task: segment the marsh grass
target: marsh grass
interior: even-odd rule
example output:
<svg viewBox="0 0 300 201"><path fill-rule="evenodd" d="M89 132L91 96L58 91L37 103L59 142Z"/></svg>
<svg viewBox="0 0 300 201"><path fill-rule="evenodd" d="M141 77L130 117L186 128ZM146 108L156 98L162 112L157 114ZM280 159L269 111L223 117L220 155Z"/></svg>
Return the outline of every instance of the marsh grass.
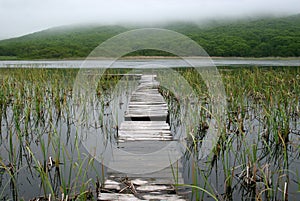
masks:
<svg viewBox="0 0 300 201"><path fill-rule="evenodd" d="M213 201L216 197L221 200L251 199L262 200L295 200L299 195L299 177L296 169L299 168L300 118L299 108L300 84L300 67L253 67L235 68L225 67L219 69L223 82L227 98L226 120L221 127L221 134L211 157L202 160L198 157L202 142L206 134L208 122L214 119L212 115L212 99L201 77L194 69L180 68L176 69L188 82L198 96L198 101L192 112L197 122L191 123L187 129L188 137L188 145L184 160L188 165L189 182L192 186L193 194L191 198L197 200L206 200L205 194L209 194ZM169 105L177 104L174 111L179 118L186 115L182 112L188 109L182 100L171 97L165 88L163 96L168 100ZM200 193L202 188L209 192Z"/></svg>
<svg viewBox="0 0 300 201"><path fill-rule="evenodd" d="M195 100L174 93L165 86L159 89L169 104L171 132L187 132L187 150L184 156L185 166L188 177L187 187L192 189L191 199L198 200L233 200L237 199L278 200L292 200L299 195L300 183L299 179L300 115L300 67L254 68L219 68L227 95L226 121L219 128L221 135L208 158L202 159L199 153L211 121L218 121L213 114L214 97L209 94L208 89L201 77L195 70L187 68L174 69L189 83L197 97ZM73 85L79 69L0 69L0 172L0 200L12 199L16 200L38 198L43 199L72 200L70 199L89 200L96 199L100 187L104 180L105 168L90 155L85 152L74 124L76 120L76 105L86 98L84 93L74 94ZM121 74L129 70L109 69L98 82L94 96L90 97L88 103L99 109L90 113L82 113L87 122L91 118L91 126L109 139L117 136L119 110L117 105L122 103L114 100L113 93L124 93L121 88L115 87L121 78ZM122 84L125 90L130 89L129 80L123 80ZM167 80L167 82L180 86L180 82ZM112 115L111 104L117 115L109 119ZM22 191L22 185L27 185L28 192ZM158 78L163 83L164 75ZM178 173L175 167L174 178Z"/></svg>
<svg viewBox="0 0 300 201"><path fill-rule="evenodd" d="M0 69L0 121L1 125L0 134L0 148L1 152L0 161L0 169L1 183L0 200L5 200L9 199L18 200L40 199L65 200L91 200L96 199L100 186L100 181L103 181L105 170L92 156L85 152L80 142L74 123L76 119L74 115L75 108L77 101L73 93L73 85L79 69L23 69L19 69ZM105 72L105 73L98 82L98 87L95 93L96 95L91 103L99 106L104 110L108 110L110 99L110 91L121 78L120 74L129 71L125 69L121 70L112 69ZM104 128L105 117L101 116L102 122L97 119L94 121ZM107 127L105 134L108 134L112 128Z"/></svg>

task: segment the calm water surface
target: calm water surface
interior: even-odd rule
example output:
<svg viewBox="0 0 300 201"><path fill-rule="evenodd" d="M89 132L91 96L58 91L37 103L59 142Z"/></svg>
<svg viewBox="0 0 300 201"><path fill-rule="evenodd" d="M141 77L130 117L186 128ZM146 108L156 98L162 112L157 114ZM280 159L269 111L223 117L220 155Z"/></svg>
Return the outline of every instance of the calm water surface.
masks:
<svg viewBox="0 0 300 201"><path fill-rule="evenodd" d="M293 144L288 147L288 170L281 170L280 163L284 162L284 158L267 156L264 155L266 150L257 137L262 131L257 120L252 117L254 112L250 110L248 112L249 119L245 119L245 124L247 141L243 141L242 136L235 136L232 140L232 150L227 151L228 156L223 157L228 160L226 165L220 158L210 165L210 173L205 173L195 166L199 165L197 159L197 151L188 153L182 160L184 167L183 173L186 184L195 183L204 188L208 185L202 182L206 179L210 182L209 191L218 192L220 197L224 197L226 190L224 187L225 178L223 173L226 169L225 165L236 168L235 175L232 175L233 180L232 185L235 190L232 193L233 200L255 200L255 193L251 186L244 186L242 177L247 172L240 166L236 166L236 161L241 160L239 155L234 152L241 149L246 153L250 152L252 144L258 144L257 156L260 156L259 162L265 164L274 175L272 178L272 183L281 187L282 185L280 178L284 176L280 171L286 171L287 177L290 181L290 185L288 189L290 200L299 200L300 184L300 172L299 149L300 135L293 134L290 139ZM49 170L50 179L54 187L56 192L60 192L61 177L68 178L71 180L103 177L100 172L102 165L96 160L90 168L88 162L81 159L83 168L87 168L86 177L76 176L77 167L75 163L78 157L89 158L89 154L81 144L76 150L71 138L77 131L73 121L72 112L77 104L68 104L66 110L67 111L54 125L46 124L36 125L32 123L36 128L32 131L32 138L29 138L30 142L24 136L24 140L34 153L37 160L42 161L46 164L48 157L53 156L57 153L56 144L56 140L62 144L61 155L68 152L65 157L60 156L63 160L59 175L54 168ZM41 187L40 175L36 171L30 172L36 169L36 165L33 159L27 160L23 155L25 150L20 144L20 147L14 146L17 156L10 156L10 150L9 140L17 145L19 140L16 135L11 136L16 130L13 117L13 108L7 108L7 117L3 118L2 125L2 134L0 148L0 159L8 166L10 162L9 157L16 157L16 160L23 161L17 177L18 198L22 197L26 200L43 195L43 191ZM130 95L135 86L135 82L123 88L115 89L115 95L111 101L109 95L106 100L93 99L93 107L101 106L103 110L99 112L95 110L95 114L92 118L91 124L94 131L99 134L108 133L112 136L106 138L115 142L116 129L123 120L123 116L127 106ZM0 61L0 68L17 68L21 67L36 68L80 68L83 61L75 60L77 61ZM174 59L137 59L135 60L119 60L111 65L114 68L137 68L157 65L167 67L190 67L184 60ZM262 60L240 59L216 59L214 62L216 66L300 66L300 60ZM185 132L185 122L180 122L180 115L184 114L186 110L184 104L178 105L169 102L171 117L171 129L174 134ZM12 199L12 185L10 181L10 177L4 173L4 169L0 169L0 200ZM292 121L290 127L297 131L300 131L299 117ZM93 67L106 66L110 66L111 62L107 60L100 63L95 61ZM49 143L47 152L45 157L41 147L41 142ZM44 130L48 127L46 131L50 133L40 133L40 130ZM205 194L203 200L210 200ZM279 189L277 193L281 195L282 189ZM194 111L198 111L197 105L195 105ZM257 185L264 185L263 181ZM196 148L201 146L200 141ZM249 149L245 145L251 145ZM123 83L119 86L126 86ZM299 145L294 148L294 144ZM74 170L70 171L74 165ZM243 146L239 143L245 143ZM72 171L73 175L69 175Z"/></svg>
<svg viewBox="0 0 300 201"><path fill-rule="evenodd" d="M191 66L181 59L128 59L124 60L119 60L112 64L113 60L90 61L91 67L96 67L103 66L107 67L116 68L139 68L142 66L153 65L157 65L167 67L189 67ZM225 59L212 59L213 63L217 66L300 66L300 59ZM33 68L31 67L38 68L80 68L84 60L67 60L65 61L61 60L59 61L0 61L0 68L11 68L26 67Z"/></svg>

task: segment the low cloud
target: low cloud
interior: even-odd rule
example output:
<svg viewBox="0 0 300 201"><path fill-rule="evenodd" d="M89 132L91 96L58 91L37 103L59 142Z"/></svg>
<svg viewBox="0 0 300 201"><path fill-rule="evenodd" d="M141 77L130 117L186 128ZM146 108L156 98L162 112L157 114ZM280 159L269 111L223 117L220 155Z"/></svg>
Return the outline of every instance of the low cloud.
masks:
<svg viewBox="0 0 300 201"><path fill-rule="evenodd" d="M86 23L114 24L119 23L152 23L176 20L191 21L202 21L213 18L230 18L251 17L259 15L284 15L300 13L300 0L278 0L276 1L270 0L188 0L184 1L180 0L92 0L46 0L42 1L38 0L0 0L0 38L7 38L21 35L51 27L69 24Z"/></svg>

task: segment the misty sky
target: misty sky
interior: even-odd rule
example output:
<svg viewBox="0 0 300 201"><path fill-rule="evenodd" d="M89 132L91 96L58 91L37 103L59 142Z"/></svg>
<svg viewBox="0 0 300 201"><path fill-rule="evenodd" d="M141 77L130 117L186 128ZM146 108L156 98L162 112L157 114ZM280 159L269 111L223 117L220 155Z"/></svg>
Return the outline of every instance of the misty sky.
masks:
<svg viewBox="0 0 300 201"><path fill-rule="evenodd" d="M18 36L52 27L70 24L87 23L112 24L133 23L140 23L161 22L174 20L193 21L202 21L213 18L229 18L252 17L260 15L287 15L300 13L300 0L0 0L0 39L8 38Z"/></svg>

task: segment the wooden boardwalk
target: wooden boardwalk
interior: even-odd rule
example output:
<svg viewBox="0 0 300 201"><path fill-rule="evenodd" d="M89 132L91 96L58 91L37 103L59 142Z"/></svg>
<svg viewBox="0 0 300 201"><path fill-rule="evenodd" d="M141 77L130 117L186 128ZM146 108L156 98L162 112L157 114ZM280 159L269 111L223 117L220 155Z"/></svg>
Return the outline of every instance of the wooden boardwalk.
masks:
<svg viewBox="0 0 300 201"><path fill-rule="evenodd" d="M168 115L168 108L167 104L162 96L158 91L159 84L156 80L156 75L142 75L140 80L139 85L135 92L132 94L128 109L125 114L125 121L162 121L166 122Z"/></svg>
<svg viewBox="0 0 300 201"><path fill-rule="evenodd" d="M168 106L164 99L158 90L159 83L156 79L156 75L142 75L137 88L131 96L127 111L125 113L125 121L121 123L118 133L118 138L119 146L124 152L115 154L109 165L108 176L105 182L101 193L98 198L100 200L185 200L180 194L183 190L175 185L184 183L181 171L182 167L181 162L177 161L170 166L170 161L176 161L170 158L170 153L175 153L177 142L173 141L173 137L171 133L169 124L167 123L168 117ZM122 168L125 170L131 170L123 173ZM148 153L154 153L158 151L160 152L152 155ZM133 154L126 154L129 152Z"/></svg>
<svg viewBox="0 0 300 201"><path fill-rule="evenodd" d="M125 113L125 121L120 125L119 134L119 141L130 140L136 141L139 140L172 140L172 136L170 130L169 124L166 123L168 116L168 108L167 104L162 96L158 91L159 84L156 80L156 75L142 75L139 84L138 88L133 93L130 100L127 111Z"/></svg>

